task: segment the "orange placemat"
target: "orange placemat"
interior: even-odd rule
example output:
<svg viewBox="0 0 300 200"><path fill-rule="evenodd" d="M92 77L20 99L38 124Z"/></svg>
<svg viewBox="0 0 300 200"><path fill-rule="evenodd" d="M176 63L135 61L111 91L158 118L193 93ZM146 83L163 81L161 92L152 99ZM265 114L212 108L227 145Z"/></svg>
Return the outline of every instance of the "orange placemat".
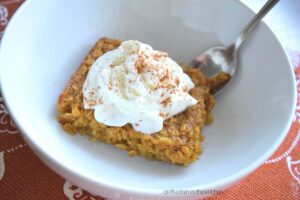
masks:
<svg viewBox="0 0 300 200"><path fill-rule="evenodd" d="M31 200L50 199L90 200L103 199L100 197L96 197L72 184L66 180L57 175L41 162L29 148L20 135L13 123L3 103L3 99L0 93L0 200L25 199ZM300 106L300 102L298 99L297 109L294 118L292 126L285 140L275 154L258 169L239 183L221 193L207 199L209 200L230 199L247 199L251 200L262 199L270 200L281 199L295 200L300 198ZM14 12L24 0L0 0L0 39L6 25ZM297 82L298 91L300 95L300 62L295 61L295 71ZM298 53L295 60L300 60L300 53Z"/></svg>

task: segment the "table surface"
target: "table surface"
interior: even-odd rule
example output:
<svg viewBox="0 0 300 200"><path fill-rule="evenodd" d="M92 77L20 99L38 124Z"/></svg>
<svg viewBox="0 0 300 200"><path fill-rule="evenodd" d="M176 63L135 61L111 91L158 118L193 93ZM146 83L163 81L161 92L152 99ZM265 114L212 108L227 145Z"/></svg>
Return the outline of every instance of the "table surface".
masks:
<svg viewBox="0 0 300 200"><path fill-rule="evenodd" d="M103 199L87 192L65 180L57 175L46 166L36 157L22 138L12 121L3 103L3 99L0 93L0 200L23 199L33 200L38 199L68 199L72 200L77 199L85 200L92 199ZM275 154L258 169L239 183L216 195L209 198L209 200L230 199L286 199L293 200L300 199L300 104L298 99L297 107L292 126L285 140ZM296 77L298 92L300 92L300 0L281 0L271 12L266 16L265 21L275 33L289 53L293 62ZM24 0L0 0L0 38L5 27L11 17L15 11L21 4ZM256 12L257 12L267 0L241 0Z"/></svg>

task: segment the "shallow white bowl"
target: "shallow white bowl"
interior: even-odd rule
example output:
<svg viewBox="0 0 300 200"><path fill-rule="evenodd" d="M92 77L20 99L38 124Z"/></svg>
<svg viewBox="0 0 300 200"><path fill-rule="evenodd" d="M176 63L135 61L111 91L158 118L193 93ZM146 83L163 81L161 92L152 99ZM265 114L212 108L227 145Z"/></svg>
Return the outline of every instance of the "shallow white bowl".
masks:
<svg viewBox="0 0 300 200"><path fill-rule="evenodd" d="M213 112L215 120L213 124L204 129L205 140L203 154L198 161L185 168L155 161L149 161L139 157L129 158L126 153L106 144L98 143L93 144L85 137L77 136L73 137L64 133L56 119L56 101L71 75L97 39L104 36L123 39L136 39L151 44L155 49L167 51L178 62L189 63L193 57L210 47L220 44L229 45L254 14L237 0L183 0L147 1L133 0L129 1L117 0L63 0L42 1L38 0L27 0L17 12L8 26L3 37L0 56L1 82L2 91L9 109L25 138L42 160L58 173L75 184L94 193L110 198L131 199L142 197L142 199L191 198L203 197L203 194L191 195L164 195L162 190L171 189L205 190L212 189L220 190L239 180L262 164L276 149L283 140L289 128L295 105L295 87L292 67L281 45L269 28L263 22L257 30L246 42L240 52L239 69L231 84L217 99L217 104Z"/></svg>

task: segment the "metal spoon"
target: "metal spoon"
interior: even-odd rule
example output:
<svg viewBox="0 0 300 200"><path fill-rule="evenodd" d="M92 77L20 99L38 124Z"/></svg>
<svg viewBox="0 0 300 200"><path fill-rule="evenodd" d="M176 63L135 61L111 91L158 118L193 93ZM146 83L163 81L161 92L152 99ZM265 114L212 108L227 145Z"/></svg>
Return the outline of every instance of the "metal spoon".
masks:
<svg viewBox="0 0 300 200"><path fill-rule="evenodd" d="M218 85L219 86L210 91L214 94L219 93L224 87L231 79L234 75L237 69L237 53L239 48L246 37L256 26L267 13L272 9L274 5L280 1L278 0L268 0L267 2L244 29L234 43L227 47L220 46L211 48L202 54L195 58L189 66L190 67L196 68L202 71L202 73L208 77L212 77L217 76L223 74L227 74L227 80Z"/></svg>

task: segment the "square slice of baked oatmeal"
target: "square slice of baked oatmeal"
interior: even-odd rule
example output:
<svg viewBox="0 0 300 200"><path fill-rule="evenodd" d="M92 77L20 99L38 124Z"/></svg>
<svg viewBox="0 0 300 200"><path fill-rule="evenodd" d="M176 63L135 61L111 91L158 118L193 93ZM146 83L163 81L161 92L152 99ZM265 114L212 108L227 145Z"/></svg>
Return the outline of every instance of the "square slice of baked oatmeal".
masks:
<svg viewBox="0 0 300 200"><path fill-rule="evenodd" d="M104 38L100 38L94 46L78 69L72 76L59 98L57 105L58 111L58 121L66 132L70 134L74 134L78 133L90 136L92 141L100 141L109 144L111 144L120 149L127 151L130 156L142 156L149 159L165 161L175 164L187 165L196 160L202 152L201 142L205 139L201 132L202 128L213 120L210 114L215 102L213 97L210 93L210 89L209 85L217 85L215 80L208 81L202 73L195 69L184 68L185 73L189 75L196 86L190 91L190 95L197 99L198 103L183 112L164 121L163 128L160 132L149 135L141 133L136 131L128 124L122 127L111 127L95 121L93 110L88 110L83 108L83 97L82 88L88 72L95 60L103 54L116 48L121 44L120 40Z"/></svg>

